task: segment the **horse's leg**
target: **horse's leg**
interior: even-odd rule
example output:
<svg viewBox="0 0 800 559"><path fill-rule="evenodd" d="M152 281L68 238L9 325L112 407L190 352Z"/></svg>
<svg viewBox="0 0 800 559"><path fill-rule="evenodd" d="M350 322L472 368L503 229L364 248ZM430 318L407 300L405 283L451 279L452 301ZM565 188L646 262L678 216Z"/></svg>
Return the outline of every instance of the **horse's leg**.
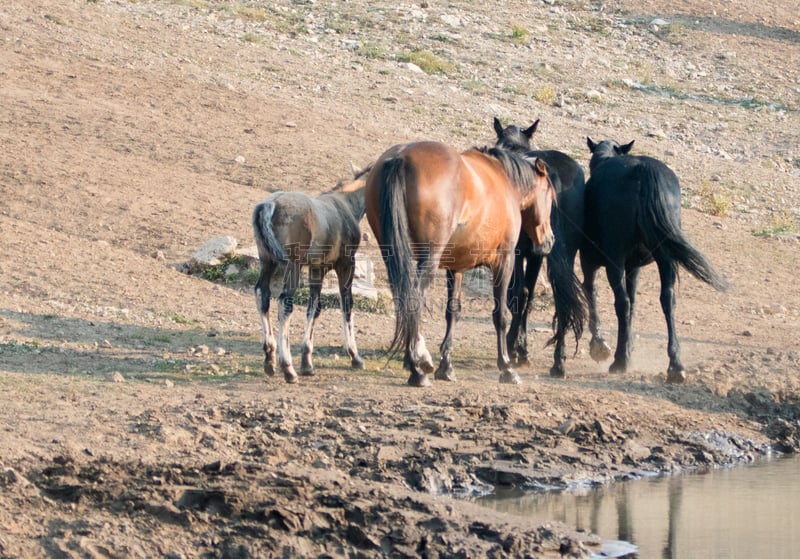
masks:
<svg viewBox="0 0 800 559"><path fill-rule="evenodd" d="M297 382L297 374L294 369L291 356L289 337L289 323L293 307L293 298L299 281L300 263L292 263L287 266L283 289L278 299L278 337L277 335L278 366L283 373L286 382L291 383Z"/></svg>
<svg viewBox="0 0 800 559"><path fill-rule="evenodd" d="M493 289L494 305L492 316L497 338L497 365L501 372L499 379L500 383L520 384L521 380L518 374L512 369L510 360L508 356L506 341L506 331L507 323L505 315L507 290L513 268L513 254L510 254L493 273L494 284Z"/></svg>
<svg viewBox="0 0 800 559"><path fill-rule="evenodd" d="M527 336L527 321L533 306L535 286L543 263L544 257L540 255L528 255L523 282L518 289L518 311L514 312L514 304L509 305L512 309L512 318L507 338L510 358L519 365L524 365L529 363ZM515 262L515 274L517 273ZM512 282L515 281L512 275Z"/></svg>
<svg viewBox="0 0 800 559"><path fill-rule="evenodd" d="M321 305L320 301L322 285L322 281L325 273L324 269L320 267L309 267L309 301L306 316L306 325L301 350L301 363L300 374L304 376L313 376L315 373L312 360L312 356L314 345L313 338L315 323L321 312Z"/></svg>
<svg viewBox="0 0 800 559"><path fill-rule="evenodd" d="M550 369L550 377L563 378L567 375L567 370L564 364L567 359L567 351L565 339L567 332L566 325L560 324L556 324L555 347L553 351L553 365ZM567 247L567 260L568 264L571 271L575 265L575 257L578 252L577 247ZM587 289L584 284L583 289ZM559 305L558 300L555 305ZM550 266L550 260L547 265ZM557 307L555 312L558 313Z"/></svg>
<svg viewBox="0 0 800 559"><path fill-rule="evenodd" d="M518 345L519 356L517 364L524 365L529 363L528 343L527 332L528 318L533 308L535 288L542 265L544 257L540 255L532 255L528 260L525 277L525 289L526 293L524 305L520 319L520 333L518 341L521 345Z"/></svg>
<svg viewBox="0 0 800 559"><path fill-rule="evenodd" d="M427 375L434 372L433 360L427 348L420 329L418 329L417 336L409 345L404 360L406 367L410 369L410 375L408 381L408 385L421 387L430 385L430 380ZM408 304L415 304L423 307L425 299L425 291L432 281L434 272L439 263L439 257L434 258L432 250L418 259L416 277L418 300L404 302ZM414 309L418 316L421 309Z"/></svg>
<svg viewBox="0 0 800 559"><path fill-rule="evenodd" d="M262 262L260 274L255 287L255 296L261 324L262 332L262 347L265 355L264 368L264 372L269 376L273 376L275 372L276 360L275 349L276 351L276 342L272 330L269 318L270 296L270 281L274 268L271 262Z"/></svg>
<svg viewBox="0 0 800 559"><path fill-rule="evenodd" d="M630 303L629 308L628 324L629 326L629 343L630 351L632 354L635 342L635 337L633 333L634 328L635 306L635 301L639 275L641 269L640 267L637 267L626 270L625 277L626 292Z"/></svg>
<svg viewBox="0 0 800 559"><path fill-rule="evenodd" d="M446 320L446 329L445 336L440 346L441 360L438 368L433 377L438 380L454 381L456 380L450 357L452 352L453 342L453 328L459 317L461 310L461 290L463 274L447 269L447 297Z"/></svg>
<svg viewBox="0 0 800 559"><path fill-rule="evenodd" d="M363 369L364 365L363 361L359 355L356 344L352 312L353 306L352 283L354 277L355 267L355 262L353 258L348 258L344 262L337 265L336 270L339 285L340 297L343 325L343 337L344 345L351 359L351 364L352 368Z"/></svg>
<svg viewBox="0 0 800 559"><path fill-rule="evenodd" d="M685 370L680 358L680 345L676 333L674 312L675 304L674 285L676 278L676 270L674 262L664 259L657 259L657 263L659 271L661 284L660 302L666 320L668 335L668 343L667 348L669 360L667 375L667 382L679 384L684 382L686 378Z"/></svg>
<svg viewBox="0 0 800 559"><path fill-rule="evenodd" d="M525 272L526 257L522 255L518 244L515 258L513 271L507 294L507 303L511 316L511 320L507 336L507 345L511 361L515 363L521 363L523 353L526 353L525 342L522 338L522 331L520 327L525 306L527 305L528 293L526 289Z"/></svg>
<svg viewBox="0 0 800 559"><path fill-rule="evenodd" d="M594 361L599 362L607 360L611 355L611 349L603 337L600 331L600 321L597 309L597 289L595 281L597 272L599 267L592 263L588 262L585 258L581 258L581 266L584 277L583 288L588 302L589 328L591 336L590 345L590 356Z"/></svg>
<svg viewBox="0 0 800 559"><path fill-rule="evenodd" d="M630 301L625 286L625 273L623 263L609 263L606 267L606 274L614 295L615 301L614 305L618 323L618 334L614 360L609 368L609 372L626 372L629 364L631 348L630 339Z"/></svg>

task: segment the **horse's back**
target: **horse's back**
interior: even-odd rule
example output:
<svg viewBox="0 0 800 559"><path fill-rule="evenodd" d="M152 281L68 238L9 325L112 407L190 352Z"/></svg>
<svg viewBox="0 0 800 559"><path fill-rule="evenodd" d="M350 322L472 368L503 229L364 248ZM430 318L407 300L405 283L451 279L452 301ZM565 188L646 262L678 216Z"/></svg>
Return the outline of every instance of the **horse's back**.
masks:
<svg viewBox="0 0 800 559"><path fill-rule="evenodd" d="M657 159L646 156L623 155L606 159L596 166L586 184L585 207L585 219L587 234L596 245L595 255L603 254L603 259L607 260L609 255L627 254L628 262L643 265L651 261L650 251L656 248L648 246L646 231L647 225L655 219L659 220L668 219L680 228L680 188L677 176L667 165Z"/></svg>
<svg viewBox="0 0 800 559"><path fill-rule="evenodd" d="M549 167L552 175L557 176L558 180L553 180L554 186L559 194L564 191L580 186L585 183L585 175L583 170L579 163L573 158L563 152L556 150L536 150L528 153L529 155L541 158Z"/></svg>

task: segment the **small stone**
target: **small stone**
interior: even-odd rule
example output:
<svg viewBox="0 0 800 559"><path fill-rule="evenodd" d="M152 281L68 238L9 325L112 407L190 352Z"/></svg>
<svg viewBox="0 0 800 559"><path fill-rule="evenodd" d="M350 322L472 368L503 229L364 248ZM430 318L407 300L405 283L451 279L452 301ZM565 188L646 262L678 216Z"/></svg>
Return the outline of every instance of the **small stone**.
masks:
<svg viewBox="0 0 800 559"><path fill-rule="evenodd" d="M106 348L112 348L112 345L109 340L105 339L100 343L100 344L101 347Z"/></svg>
<svg viewBox="0 0 800 559"><path fill-rule="evenodd" d="M576 423L573 418L569 418L556 429L564 435L568 435L573 432L576 426Z"/></svg>
<svg viewBox="0 0 800 559"><path fill-rule="evenodd" d="M124 383L125 379L121 373L117 371L113 371L108 377L111 382L118 383Z"/></svg>
<svg viewBox="0 0 800 559"><path fill-rule="evenodd" d="M235 162L239 164L244 164L246 160L243 156L239 155L237 155L234 159Z"/></svg>
<svg viewBox="0 0 800 559"><path fill-rule="evenodd" d="M164 386L167 388L172 388L174 387L174 383L170 380L168 380L168 379L164 381Z"/></svg>

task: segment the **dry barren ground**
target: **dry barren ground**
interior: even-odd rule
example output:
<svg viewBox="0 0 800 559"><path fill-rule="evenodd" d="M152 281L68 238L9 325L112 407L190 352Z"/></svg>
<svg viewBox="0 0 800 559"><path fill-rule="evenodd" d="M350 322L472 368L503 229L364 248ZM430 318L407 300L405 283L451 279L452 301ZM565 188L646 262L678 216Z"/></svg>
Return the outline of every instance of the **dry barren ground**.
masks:
<svg viewBox="0 0 800 559"><path fill-rule="evenodd" d="M142 0L5 1L0 11L0 557L507 557L587 556L599 539L560 525L537 526L451 497L503 484L527 486L606 482L657 472L727 465L798 447L800 353L796 341L800 311L797 270L800 199L800 24L794 0L688 2L679 0L590 1L441 2ZM337 312L324 312L317 335L318 375L293 385L262 377L257 313L249 288L182 274L179 267L206 239L228 234L249 245L251 207L274 190L322 191L396 142L435 138L463 148L492 142L492 117L526 124L542 118L536 139L542 147L561 149L586 163L585 137L636 140L636 151L658 157L675 169L684 184L684 230L733 285L729 293L716 293L686 276L678 293L679 332L689 373L685 386L664 385L665 339L654 269L643 272L636 321L635 373L610 377L582 346L562 381L547 378L551 351L543 347L552 310L544 286L535 321L534 356L520 386L498 385L488 301L475 293L455 334L458 382L411 390L399 363L381 357L393 330L392 316L357 312L358 342L368 364L364 371L350 371L341 355ZM440 277L425 330L432 347L443 332ZM608 290L600 291L606 331L613 333L613 311ZM298 342L303 320L296 316L292 333Z"/></svg>

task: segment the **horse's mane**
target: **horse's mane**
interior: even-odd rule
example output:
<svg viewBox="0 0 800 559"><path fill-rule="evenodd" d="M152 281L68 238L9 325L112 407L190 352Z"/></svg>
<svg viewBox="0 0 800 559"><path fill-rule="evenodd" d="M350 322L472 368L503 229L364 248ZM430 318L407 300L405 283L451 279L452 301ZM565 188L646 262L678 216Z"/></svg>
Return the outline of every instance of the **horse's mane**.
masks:
<svg viewBox="0 0 800 559"><path fill-rule="evenodd" d="M512 184L516 186L523 194L527 193L535 187L537 176L533 166L535 159L528 158L522 153L501 147L497 146L487 146L480 148L475 148L480 152L499 161L503 167Z"/></svg>
<svg viewBox="0 0 800 559"><path fill-rule="evenodd" d="M346 185L366 176L372 169L375 163L371 163L364 168L360 170L355 174L353 178L347 179L342 179L328 192L339 192Z"/></svg>

